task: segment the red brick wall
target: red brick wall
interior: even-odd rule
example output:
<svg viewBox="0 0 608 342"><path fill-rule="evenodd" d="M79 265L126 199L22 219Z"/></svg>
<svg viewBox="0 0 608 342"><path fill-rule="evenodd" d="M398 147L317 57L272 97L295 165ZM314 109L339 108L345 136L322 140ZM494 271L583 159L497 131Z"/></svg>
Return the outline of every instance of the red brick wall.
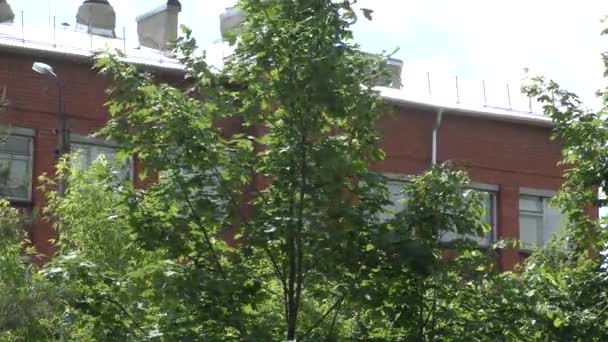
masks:
<svg viewBox="0 0 608 342"><path fill-rule="evenodd" d="M439 131L437 157L439 162L450 161L456 166L465 168L474 182L484 183L498 186L496 215L497 237L518 239L519 233L519 188L524 187L545 190L557 191L561 183L561 169L556 166L561 156L559 143L550 139L551 129L547 127L537 127L520 124L462 116L445 111ZM429 167L432 159L432 134L437 112L404 107L384 116L380 121L378 126L382 136L382 146L386 153L386 159L375 167L378 171L407 174L416 174ZM521 260L519 252L514 250L504 250L499 261L502 269L512 269L517 262Z"/></svg>
<svg viewBox="0 0 608 342"><path fill-rule="evenodd" d="M103 126L107 119L103 104L105 100L104 90L108 84L91 69L91 65L59 60L1 53L0 58L0 85L6 84L8 88L8 98L11 104L7 111L0 115L0 122L18 127L35 129L33 175L34 175L32 204L25 207L43 207L45 203L44 194L37 189L40 184L36 178L44 173L52 175L54 170L55 154L57 143L57 137L54 131L57 120L58 101L56 81L52 78L39 75L33 72L31 68L34 61L44 62L52 66L62 79L64 86L64 107L69 116L72 133L86 135ZM56 236L49 223L39 222L30 227L31 238L41 254L52 255L53 249L48 240Z"/></svg>
<svg viewBox="0 0 608 342"><path fill-rule="evenodd" d="M500 237L518 237L518 207L519 187L525 187L549 190L557 190L561 182L560 171L556 166L560 153L559 144L549 139L551 129L461 116L446 112L439 132L438 157L440 161L452 160L458 166L466 167L474 181L498 186L497 203L497 232ZM43 173L53 174L57 138L53 130L56 125L57 94L54 80L34 73L31 69L34 60L50 64L63 79L65 111L69 114L72 132L85 135L101 127L108 118L103 106L107 82L92 70L90 64L86 64L3 53L0 57L0 85L7 83L11 108L0 116L1 121L17 126L35 129L34 154L34 178ZM387 159L375 166L376 170L394 173L412 174L419 173L428 168L431 162L432 131L436 118L436 112L404 107L384 116L377 125L383 137L381 144L387 155ZM40 223L31 227L31 235L34 243L42 253L51 255L53 250L47 241L55 236L49 224ZM500 261L503 269L511 269L520 258L518 251L504 251ZM43 193L34 189L32 206L41 207L45 204ZM240 122L232 120L221 125L228 133L240 127ZM34 188L40 185L35 180Z"/></svg>

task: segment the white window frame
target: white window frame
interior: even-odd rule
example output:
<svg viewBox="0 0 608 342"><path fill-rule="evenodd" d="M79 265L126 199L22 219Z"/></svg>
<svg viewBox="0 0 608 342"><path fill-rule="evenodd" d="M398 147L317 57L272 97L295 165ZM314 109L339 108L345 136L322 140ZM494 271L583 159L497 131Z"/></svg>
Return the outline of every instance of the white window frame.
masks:
<svg viewBox="0 0 608 342"><path fill-rule="evenodd" d="M110 140L89 136L85 136L77 134L70 134L70 145L76 145L93 146L112 149L118 150L121 147L117 143ZM128 163L128 175L129 179L134 180L134 164L132 158ZM87 166L90 166L90 161ZM70 152L74 152L73 150ZM73 146L70 147L73 148Z"/></svg>
<svg viewBox="0 0 608 342"><path fill-rule="evenodd" d="M466 188L472 190L479 192L483 192L488 194L491 196L490 201L491 209L490 218L490 222L489 222L491 230L487 235L487 237L483 237L480 241L478 237L471 237L471 239L477 240L479 246L485 248L489 247L493 242L497 240L497 197L499 189L498 185L483 183L475 182L471 182ZM443 240L442 236L439 239L441 244L449 244L453 241L458 238L467 237L460 234L456 238L449 240Z"/></svg>
<svg viewBox="0 0 608 342"><path fill-rule="evenodd" d="M551 237L544 238L545 227L547 219L547 209L549 206L552 199L557 193L557 191L528 188L521 187L519 192L518 205L518 220L521 221L522 212L525 215L531 217L536 217L541 219L541 226L539 231L537 232L536 243L532 245L523 243L521 239L521 232L522 228L519 223L519 228L518 237L522 244L520 248L521 251L528 252L536 248L544 246L545 242L542 241L549 241ZM520 201L522 197L527 197L534 198L541 201L541 212L522 211ZM562 227L558 227L558 232Z"/></svg>
<svg viewBox="0 0 608 342"><path fill-rule="evenodd" d="M16 127L12 127L0 126L0 129L4 130L3 134L9 136L13 136L27 138L29 141L29 156L26 157L22 155L10 155L10 158L0 158L3 159L27 160L28 164L27 177L28 181L27 190L27 195L25 198L10 196L6 196L6 199L13 202L25 202L30 203L33 199L33 180L34 158L35 131L32 129ZM8 156L10 154L5 154L0 151L0 155Z"/></svg>
<svg viewBox="0 0 608 342"><path fill-rule="evenodd" d="M491 202L490 200L491 207L490 220L491 230L488 234L489 239L484 238L483 240L478 241L481 247L489 247L497 238L497 197L499 189L499 185L475 182L471 182L467 187L467 189L488 193L491 197ZM392 181L401 182L405 183L410 181L413 176L404 174L385 172L381 172L381 175L385 178L387 182ZM440 236L440 243L447 244L454 240L442 241ZM390 219L387 214L383 214L381 218Z"/></svg>

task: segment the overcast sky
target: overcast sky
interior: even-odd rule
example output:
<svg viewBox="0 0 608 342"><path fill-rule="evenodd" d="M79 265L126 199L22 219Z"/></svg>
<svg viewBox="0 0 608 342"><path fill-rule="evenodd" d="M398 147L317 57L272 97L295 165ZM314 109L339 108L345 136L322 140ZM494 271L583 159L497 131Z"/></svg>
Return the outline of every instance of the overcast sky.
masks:
<svg viewBox="0 0 608 342"><path fill-rule="evenodd" d="M419 82L419 75L430 72L434 81L458 75L463 80L489 80L499 82L514 82L520 79L526 67L536 74L542 74L554 79L578 93L591 104L595 90L603 85L600 53L608 48L608 38L602 39L599 34L602 28L600 20L608 11L608 1L596 0L424 0L359 0L360 6L374 9L373 21L360 20L355 29L355 39L369 52L391 51L397 47L401 50L394 56L405 61L404 82ZM202 46L209 46L219 39L219 14L227 7L233 4L235 0L181 0L183 8L180 21L193 29ZM20 21L20 10L25 11L25 22L49 23L49 3L51 16L57 16L57 23L67 22L74 25L76 12L83 0L8 0ZM117 13L119 32L126 26L130 38L135 39L136 31L135 16L162 4L165 0L110 0Z"/></svg>

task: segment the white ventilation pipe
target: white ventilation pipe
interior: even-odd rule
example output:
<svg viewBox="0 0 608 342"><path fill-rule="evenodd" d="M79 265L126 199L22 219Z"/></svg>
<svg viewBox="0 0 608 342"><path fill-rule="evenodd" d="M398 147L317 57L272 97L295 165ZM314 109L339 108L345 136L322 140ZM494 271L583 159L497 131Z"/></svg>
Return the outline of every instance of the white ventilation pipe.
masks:
<svg viewBox="0 0 608 342"><path fill-rule="evenodd" d="M113 37L115 37L116 14L111 4L106 0L86 0L79 8L76 16L77 24L86 27L89 33Z"/></svg>
<svg viewBox="0 0 608 342"><path fill-rule="evenodd" d="M230 7L232 8L227 8L224 12L220 14L220 31L223 39L227 40L231 34L236 34L241 26L245 20L245 12L241 9L237 7Z"/></svg>
<svg viewBox="0 0 608 342"><path fill-rule="evenodd" d="M142 46L162 51L166 51L170 43L174 41L178 38L179 18L179 13L183 10L180 2L176 0L169 0L163 5L159 7L141 15L136 18L139 44Z"/></svg>

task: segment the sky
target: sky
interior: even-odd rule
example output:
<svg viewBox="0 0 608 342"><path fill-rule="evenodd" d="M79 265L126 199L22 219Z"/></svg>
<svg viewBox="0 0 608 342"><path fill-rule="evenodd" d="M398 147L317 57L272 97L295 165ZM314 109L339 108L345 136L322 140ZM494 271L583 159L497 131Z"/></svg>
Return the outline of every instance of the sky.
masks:
<svg viewBox="0 0 608 342"><path fill-rule="evenodd" d="M462 84L469 82L477 84L482 80L501 86L507 83L515 84L521 79L525 67L533 74L539 74L554 79L572 91L578 93L588 106L595 107L599 104L593 95L596 90L604 86L600 53L608 50L608 39L600 36L602 25L599 20L608 13L608 1L596 0L417 0L359 0L359 6L374 9L373 21L359 20L354 29L356 41L368 52L399 51L393 56L404 61L403 83L420 89L427 86L426 72L430 74L434 89L452 82L456 75ZM192 29L202 47L212 46L219 38L219 15L225 8L234 4L235 0L181 0L183 10L179 21ZM15 21L19 23L22 10L26 23L49 24L49 16L56 16L57 23L66 22L75 26L75 15L82 0L8 0L17 17ZM136 40L136 16L162 4L165 0L110 0L117 14L117 32L121 35L122 27L126 27L128 39Z"/></svg>

